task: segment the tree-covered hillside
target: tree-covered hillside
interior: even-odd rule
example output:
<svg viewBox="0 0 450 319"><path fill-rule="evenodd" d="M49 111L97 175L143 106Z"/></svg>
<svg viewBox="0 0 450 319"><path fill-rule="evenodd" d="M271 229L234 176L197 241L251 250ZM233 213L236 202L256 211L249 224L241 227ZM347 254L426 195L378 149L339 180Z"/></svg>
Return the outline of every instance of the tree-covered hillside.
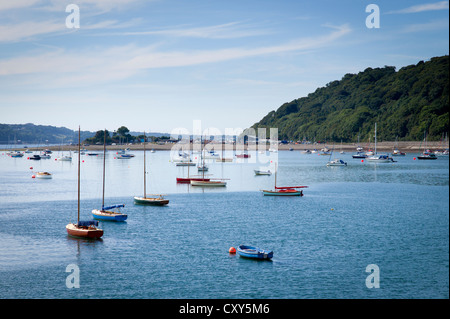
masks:
<svg viewBox="0 0 450 319"><path fill-rule="evenodd" d="M378 140L421 140L426 129L429 140L438 140L449 128L449 56L434 57L426 62L421 61L415 65L406 66L396 72L395 67L386 66L382 68L369 68L357 74L347 74L339 81L334 81L306 96L284 104L275 111L270 112L260 121L251 127L255 129L262 128L278 127L279 139L300 140L317 140L355 142L360 135L361 142L373 136L375 122L377 125L377 134Z"/></svg>

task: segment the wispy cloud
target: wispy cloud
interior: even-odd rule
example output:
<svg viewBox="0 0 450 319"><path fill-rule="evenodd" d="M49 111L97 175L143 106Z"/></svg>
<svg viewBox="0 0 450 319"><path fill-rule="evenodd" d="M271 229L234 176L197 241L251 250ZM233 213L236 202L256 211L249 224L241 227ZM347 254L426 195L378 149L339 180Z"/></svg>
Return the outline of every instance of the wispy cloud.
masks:
<svg viewBox="0 0 450 319"><path fill-rule="evenodd" d="M20 8L29 7L41 1L39 0L15 0L13 1L1 1L0 4L0 11L4 10L15 9Z"/></svg>
<svg viewBox="0 0 450 319"><path fill-rule="evenodd" d="M268 46L256 48L231 48L215 50L168 52L152 52L148 54L137 56L127 62L127 66L131 68L144 69L165 67L186 66L200 64L217 62L270 54L275 54L293 51L299 51L322 47L331 43L341 37L349 33L351 30L347 24L339 27L334 27L336 30L327 35L321 37L297 39L283 44L272 46Z"/></svg>
<svg viewBox="0 0 450 319"><path fill-rule="evenodd" d="M387 14L401 14L418 13L427 11L448 10L449 10L449 1L441 1L439 2L433 3L429 3L417 5L412 6L404 9L391 11L387 12Z"/></svg>
<svg viewBox="0 0 450 319"><path fill-rule="evenodd" d="M190 66L234 60L267 55L283 54L289 52L299 52L303 53L323 47L331 46L334 42L351 32L349 25L343 25L322 36L311 38L303 38L271 46L263 46L255 48L238 47L209 50L203 50L165 51L158 45L140 47L133 44L107 48L94 48L77 52L62 49L45 53L36 54L36 52L32 52L27 55L0 60L0 78L6 79L12 75L31 76L36 75L36 81L42 84L44 77L48 85L85 85L95 83L100 83L127 78L149 69Z"/></svg>
<svg viewBox="0 0 450 319"><path fill-rule="evenodd" d="M265 30L248 25L245 25L240 22L231 22L229 23L211 26L188 28L190 27L183 27L161 30L156 30L132 32L124 32L119 35L134 35L138 36L147 35L156 35L176 37L192 37L199 38L222 39L237 38L253 36L264 35L271 33L271 31Z"/></svg>
<svg viewBox="0 0 450 319"><path fill-rule="evenodd" d="M447 19L444 19L440 20L435 20L430 22L417 24L413 24L405 26L401 31L403 33L424 32L428 31L443 30L447 29L448 31L448 25L449 21Z"/></svg>

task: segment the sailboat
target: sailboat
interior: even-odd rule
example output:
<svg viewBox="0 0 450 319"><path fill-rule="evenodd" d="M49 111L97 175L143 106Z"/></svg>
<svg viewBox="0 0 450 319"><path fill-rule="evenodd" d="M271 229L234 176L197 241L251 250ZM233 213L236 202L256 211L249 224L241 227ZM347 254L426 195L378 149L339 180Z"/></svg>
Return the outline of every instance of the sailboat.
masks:
<svg viewBox="0 0 450 319"><path fill-rule="evenodd" d="M169 200L164 198L162 194L156 195L154 195L159 197L147 197L146 190L146 153L145 144L146 140L145 135L145 131L144 133L144 185L144 193L142 197L140 196L135 196L134 199L134 204L150 205L163 206L168 204Z"/></svg>
<svg viewBox="0 0 450 319"><path fill-rule="evenodd" d="M97 239L103 236L103 230L98 227L98 221L94 220L80 221L80 126L79 129L79 135L78 148L79 146L78 155L78 208L77 223L70 223L66 225L66 230L68 235L76 237L86 238Z"/></svg>
<svg viewBox="0 0 450 319"><path fill-rule="evenodd" d="M427 145L426 130L424 133L424 150L422 154L417 157L420 160L436 160L437 158L437 157L431 150L427 149Z"/></svg>
<svg viewBox="0 0 450 319"><path fill-rule="evenodd" d="M192 180L191 178L190 184L193 186L197 186L216 187L225 187L227 183L222 179L223 180L213 180L215 181L209 180L205 180L205 176L204 174L205 170L202 170L202 179L200 180ZM204 166L204 162L203 160L203 164Z"/></svg>
<svg viewBox="0 0 450 319"><path fill-rule="evenodd" d="M111 209L119 209L126 206L123 204L115 205L104 207L105 187L105 179L106 145L106 128L104 134L103 168L103 182L102 205L102 209L96 209L92 210L93 217L94 219L110 221L125 221L127 218L127 214L124 214L119 211L111 211Z"/></svg>
<svg viewBox="0 0 450 319"><path fill-rule="evenodd" d="M277 184L277 172L276 163L275 165L275 183L274 190L262 190L264 196L303 196L303 191L297 189L304 188L308 188L308 186L288 186L278 187Z"/></svg>
<svg viewBox="0 0 450 319"><path fill-rule="evenodd" d="M377 154L377 126L375 122L375 150L373 155L366 158L367 161L375 163L386 163L393 162L393 159L388 156L389 155L383 154Z"/></svg>
<svg viewBox="0 0 450 319"><path fill-rule="evenodd" d="M394 149L392 153L392 156L405 156L406 154L407 153L401 152L398 148L398 146L397 137L396 137Z"/></svg>
<svg viewBox="0 0 450 319"><path fill-rule="evenodd" d="M190 184L192 180L193 181L210 181L210 178L206 178L203 171L202 176L198 175L194 175L190 176L190 171L189 166L191 165L187 165L187 177L177 177L176 179L177 183L184 184ZM189 152L188 159L188 163L192 162L191 161L190 156L190 150Z"/></svg>
<svg viewBox="0 0 450 319"><path fill-rule="evenodd" d="M340 159L337 159L331 160L331 157L334 151L334 146L333 144L333 148L330 154L329 160L326 165L329 166L347 166L347 163Z"/></svg>

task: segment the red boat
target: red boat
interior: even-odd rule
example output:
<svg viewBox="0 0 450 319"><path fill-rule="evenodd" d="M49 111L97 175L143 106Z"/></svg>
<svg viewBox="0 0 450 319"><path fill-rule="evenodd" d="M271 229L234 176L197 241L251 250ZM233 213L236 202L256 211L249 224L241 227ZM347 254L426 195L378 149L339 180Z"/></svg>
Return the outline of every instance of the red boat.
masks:
<svg viewBox="0 0 450 319"><path fill-rule="evenodd" d="M183 183L190 184L190 181L210 181L210 179L208 178L204 178L198 177L200 178L193 178L190 177L186 178L177 178L176 177L177 183Z"/></svg>
<svg viewBox="0 0 450 319"><path fill-rule="evenodd" d="M239 158L250 158L250 155L248 154L236 154L236 157Z"/></svg>

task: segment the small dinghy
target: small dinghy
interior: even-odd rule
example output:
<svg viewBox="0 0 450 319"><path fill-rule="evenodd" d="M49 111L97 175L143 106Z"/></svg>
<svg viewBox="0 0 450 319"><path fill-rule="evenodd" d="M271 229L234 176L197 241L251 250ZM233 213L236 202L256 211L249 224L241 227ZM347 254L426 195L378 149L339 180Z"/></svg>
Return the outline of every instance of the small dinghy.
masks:
<svg viewBox="0 0 450 319"><path fill-rule="evenodd" d="M264 250L256 247L244 245L239 245L237 249L237 253L242 257L256 259L271 259L273 256L273 251L268 250Z"/></svg>

